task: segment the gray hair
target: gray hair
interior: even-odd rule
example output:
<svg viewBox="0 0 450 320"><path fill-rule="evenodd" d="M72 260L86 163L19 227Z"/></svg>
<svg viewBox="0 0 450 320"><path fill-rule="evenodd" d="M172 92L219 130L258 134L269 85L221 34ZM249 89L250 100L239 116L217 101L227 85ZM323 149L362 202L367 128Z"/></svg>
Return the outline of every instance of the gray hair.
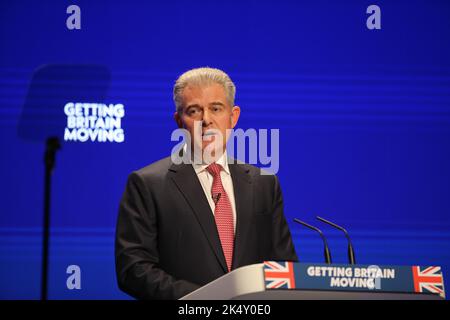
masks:
<svg viewBox="0 0 450 320"><path fill-rule="evenodd" d="M192 69L182 74L176 81L173 90L173 98L177 112L180 109L182 100L181 97L183 90L190 84L198 86L206 86L215 83L222 85L225 91L227 101L232 108L234 104L236 88L230 77L223 71L219 69L206 67Z"/></svg>

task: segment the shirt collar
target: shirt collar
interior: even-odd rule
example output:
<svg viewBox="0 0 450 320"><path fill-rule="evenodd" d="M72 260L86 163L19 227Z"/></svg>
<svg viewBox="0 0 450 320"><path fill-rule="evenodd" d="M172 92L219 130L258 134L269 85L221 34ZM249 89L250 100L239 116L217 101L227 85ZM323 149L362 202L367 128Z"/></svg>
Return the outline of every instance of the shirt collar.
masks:
<svg viewBox="0 0 450 320"><path fill-rule="evenodd" d="M214 163L216 163L222 166L223 170L229 175L230 175L230 173L228 165L227 151L225 150L221 157ZM193 162L192 165L197 175L202 172L207 168L209 164L197 164ZM187 146L186 143L183 147L184 151L186 151Z"/></svg>

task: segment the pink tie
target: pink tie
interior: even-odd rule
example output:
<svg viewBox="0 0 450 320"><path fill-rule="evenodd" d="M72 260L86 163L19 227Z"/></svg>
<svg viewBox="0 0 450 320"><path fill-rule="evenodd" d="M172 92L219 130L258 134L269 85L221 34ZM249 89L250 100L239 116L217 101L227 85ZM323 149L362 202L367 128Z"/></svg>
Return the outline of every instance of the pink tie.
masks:
<svg viewBox="0 0 450 320"><path fill-rule="evenodd" d="M207 171L213 176L212 191L212 196L215 203L215 208L214 212L216 224L220 239L229 272L231 270L234 244L234 229L232 207L229 199L222 184L220 173L222 167L216 163L212 163L207 167Z"/></svg>

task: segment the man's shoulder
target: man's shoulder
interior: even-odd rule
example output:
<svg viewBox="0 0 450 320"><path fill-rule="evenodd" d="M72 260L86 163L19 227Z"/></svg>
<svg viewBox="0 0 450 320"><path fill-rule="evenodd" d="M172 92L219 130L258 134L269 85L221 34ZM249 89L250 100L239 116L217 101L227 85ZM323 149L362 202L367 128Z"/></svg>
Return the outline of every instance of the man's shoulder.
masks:
<svg viewBox="0 0 450 320"><path fill-rule="evenodd" d="M173 164L173 163L170 156L165 158L164 158L150 164L131 173L139 176L143 178L160 177L161 177L165 176L170 168Z"/></svg>
<svg viewBox="0 0 450 320"><path fill-rule="evenodd" d="M240 170L245 172L251 175L252 176L256 176L261 174L261 169L253 165L241 161L239 160L233 159L232 158L231 163L229 159L229 167L230 165L234 166Z"/></svg>
<svg viewBox="0 0 450 320"><path fill-rule="evenodd" d="M255 180L262 183L265 182L272 183L277 179L276 175L273 174L261 168L235 159L229 158L229 164L233 165L240 169L240 171L246 172L248 174Z"/></svg>

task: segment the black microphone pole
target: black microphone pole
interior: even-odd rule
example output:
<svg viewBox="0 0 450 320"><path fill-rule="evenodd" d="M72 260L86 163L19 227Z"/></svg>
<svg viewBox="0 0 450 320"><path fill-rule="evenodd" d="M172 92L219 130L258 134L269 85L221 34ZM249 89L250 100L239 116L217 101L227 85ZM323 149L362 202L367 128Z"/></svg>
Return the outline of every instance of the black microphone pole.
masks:
<svg viewBox="0 0 450 320"><path fill-rule="evenodd" d="M318 216L316 218L321 221L333 227L342 231L345 235L347 239L348 243L348 259L350 264L356 264L354 249L353 248L350 237L346 229L332 222Z"/></svg>
<svg viewBox="0 0 450 320"><path fill-rule="evenodd" d="M330 251L325 237L321 230L300 220L296 218L294 218L294 221L307 227L319 233L323 241L324 245L324 253L325 261L327 264L331 264L332 262Z"/></svg>
<svg viewBox="0 0 450 320"><path fill-rule="evenodd" d="M51 189L51 177L55 164L55 157L57 150L61 149L60 143L57 137L49 137L46 142L46 148L44 158L45 169L44 194L44 215L43 238L42 264L41 275L41 300L47 300L48 288L48 273L49 253L48 255L49 247L49 239L50 217Z"/></svg>

